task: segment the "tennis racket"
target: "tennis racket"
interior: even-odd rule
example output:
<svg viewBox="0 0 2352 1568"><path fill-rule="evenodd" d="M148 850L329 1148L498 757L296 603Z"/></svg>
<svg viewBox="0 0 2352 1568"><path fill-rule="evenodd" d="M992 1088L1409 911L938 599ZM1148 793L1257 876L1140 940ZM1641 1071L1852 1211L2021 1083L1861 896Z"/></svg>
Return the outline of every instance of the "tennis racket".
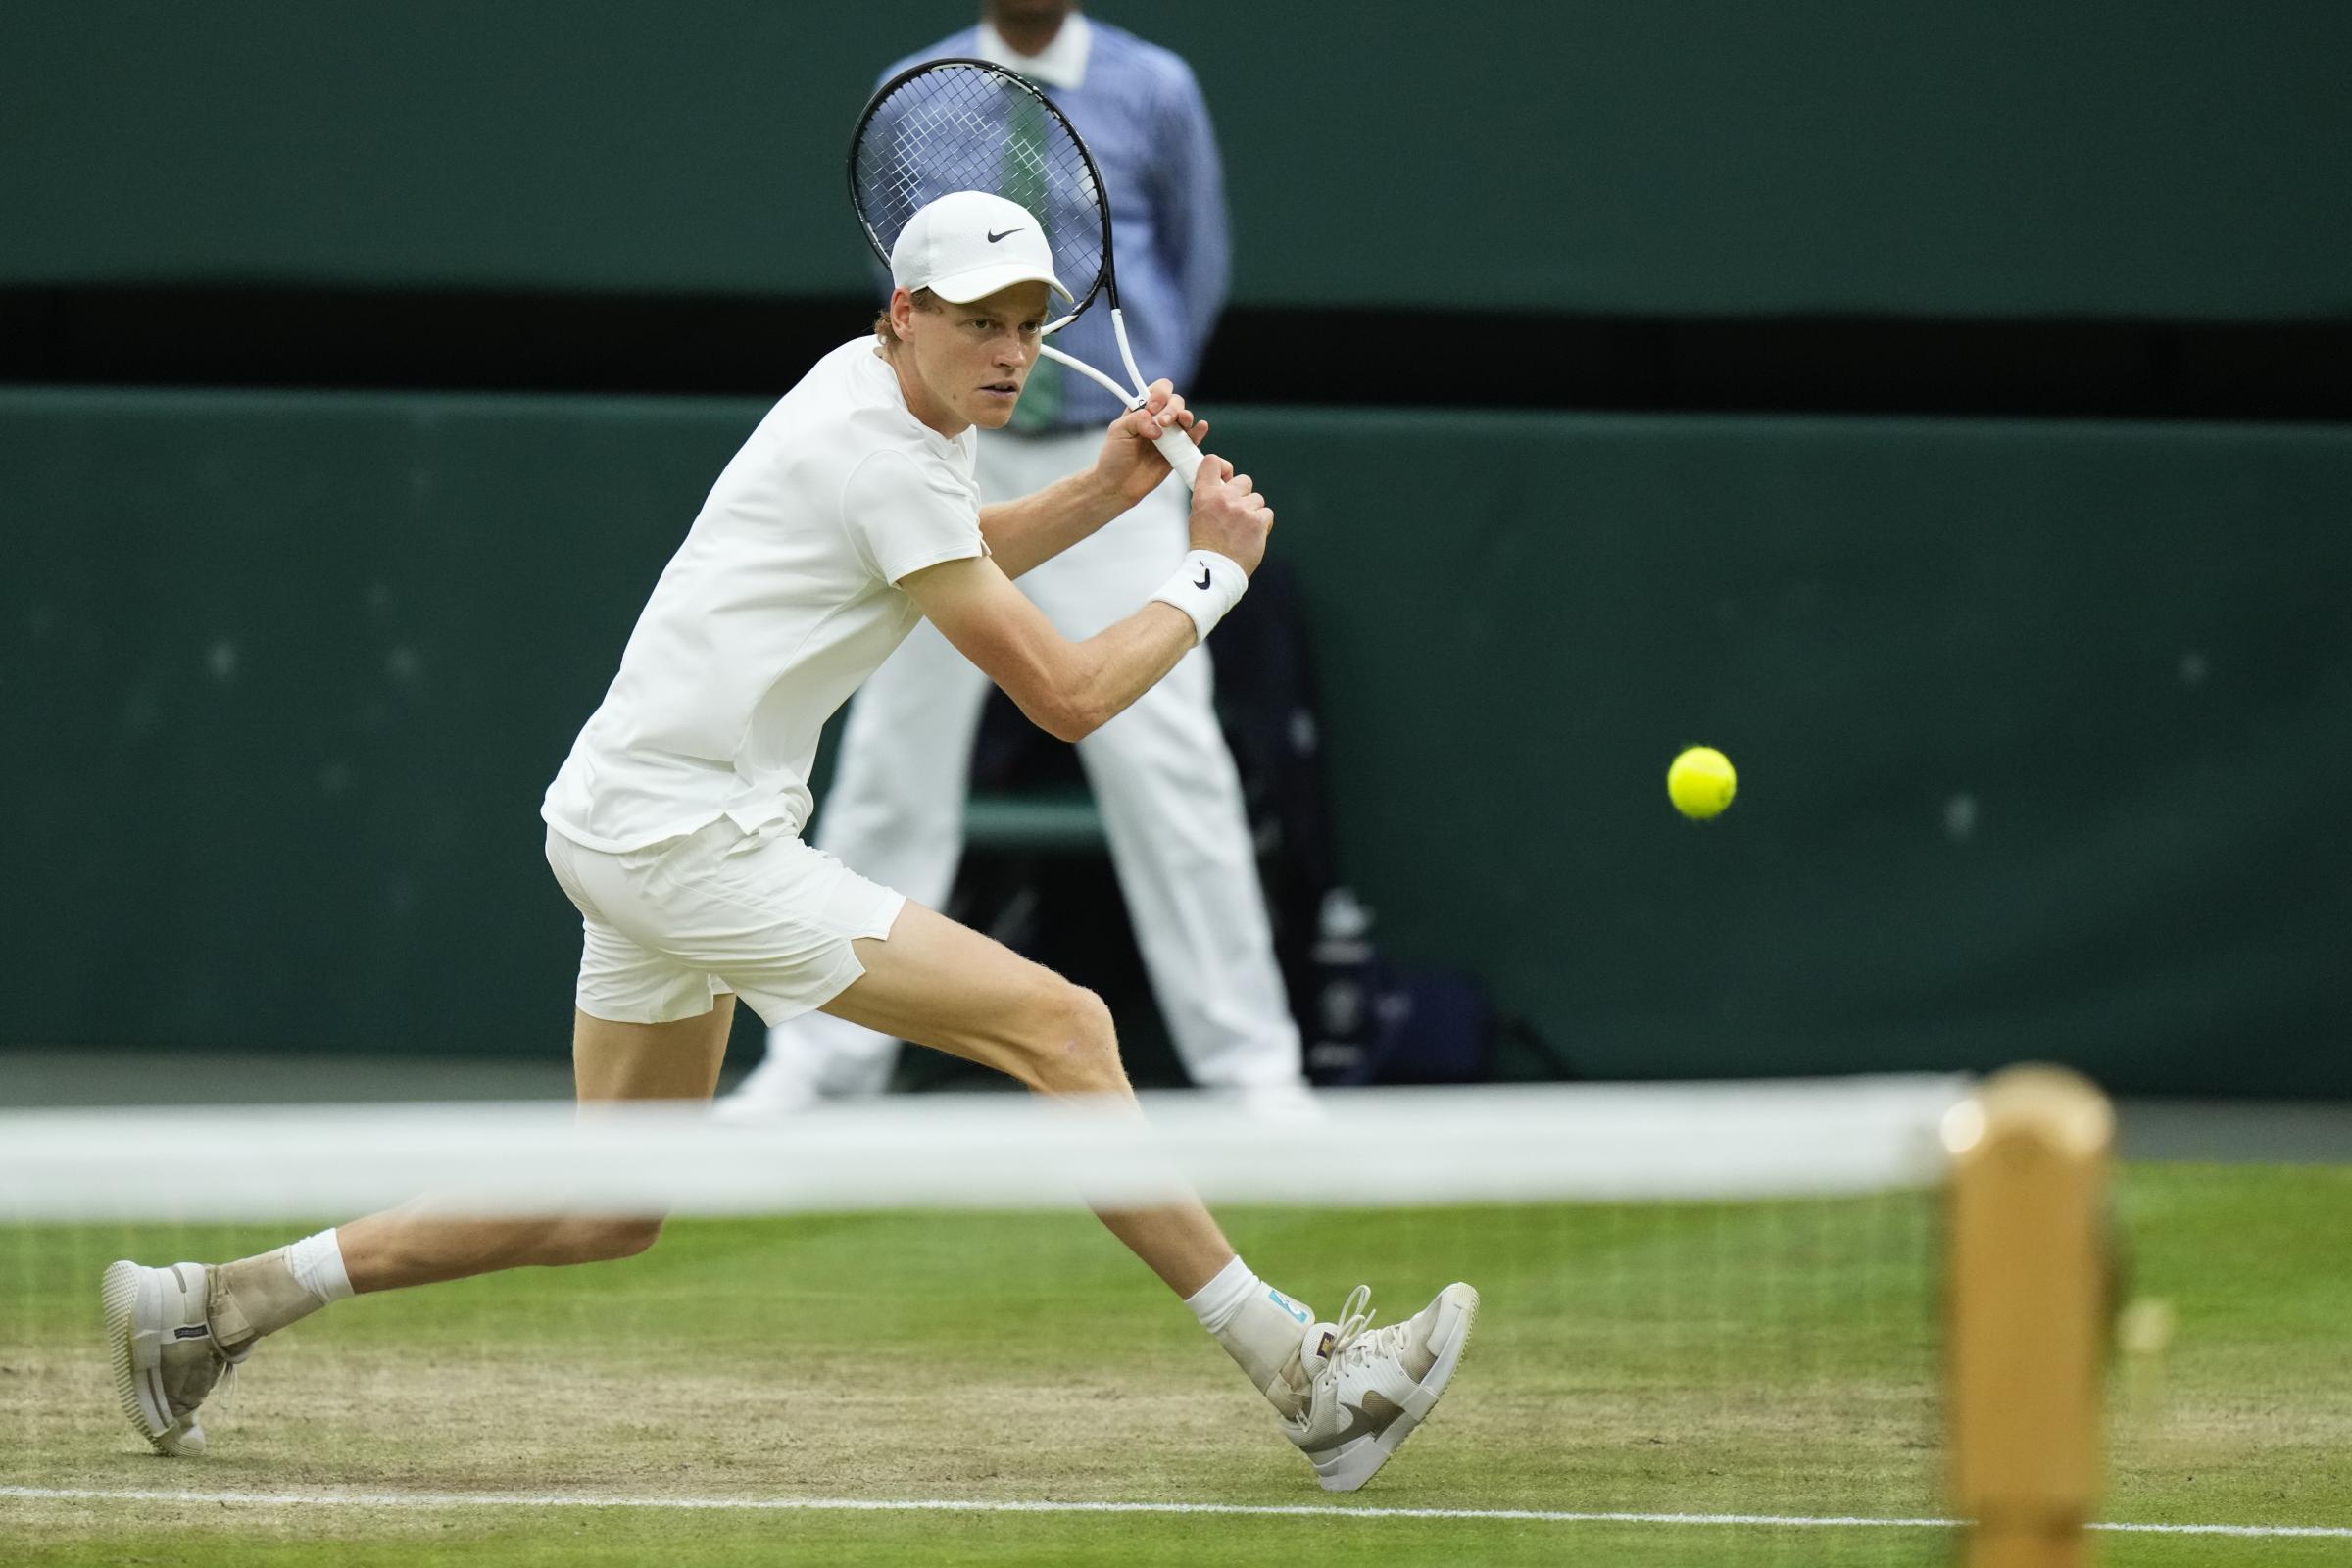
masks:
<svg viewBox="0 0 2352 1568"><path fill-rule="evenodd" d="M1134 410L1144 406L1147 382L1136 365L1118 302L1107 199L1092 154L1067 119L1033 83L994 64L974 59L946 59L917 66L883 84L862 111L849 145L848 173L853 205L868 241L887 267L898 236L918 209L960 189L990 192L1017 203L1036 216L1051 246L1055 272L1074 300L1070 310L1042 329L1049 336L1074 320L1099 295L1106 302L1129 386L1047 343L1043 354L1088 377ZM1154 444L1183 483L1191 485L1202 457L1185 430L1170 428Z"/></svg>

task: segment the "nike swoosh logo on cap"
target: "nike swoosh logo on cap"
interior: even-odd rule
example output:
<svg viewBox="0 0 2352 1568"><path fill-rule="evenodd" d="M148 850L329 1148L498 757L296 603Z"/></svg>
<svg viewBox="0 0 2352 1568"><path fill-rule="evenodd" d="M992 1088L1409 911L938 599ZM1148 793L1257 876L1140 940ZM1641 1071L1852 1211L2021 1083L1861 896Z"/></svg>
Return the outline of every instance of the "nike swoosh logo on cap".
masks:
<svg viewBox="0 0 2352 1568"><path fill-rule="evenodd" d="M1003 231L991 232L986 235L987 242L993 244L998 242L1013 233L1022 231L1021 227L1017 226Z"/></svg>

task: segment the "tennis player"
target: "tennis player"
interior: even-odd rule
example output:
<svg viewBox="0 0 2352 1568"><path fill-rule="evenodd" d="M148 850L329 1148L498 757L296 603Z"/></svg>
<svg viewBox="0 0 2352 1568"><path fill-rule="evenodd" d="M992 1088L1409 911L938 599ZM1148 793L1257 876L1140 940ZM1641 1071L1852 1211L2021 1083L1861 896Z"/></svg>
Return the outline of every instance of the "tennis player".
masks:
<svg viewBox="0 0 2352 1568"><path fill-rule="evenodd" d="M1188 655L1116 719L1081 739L1075 751L1101 811L1111 862L1171 1045L1194 1085L1232 1093L1261 1114L1294 1115L1307 1108L1300 1041L1281 978L1237 769L1216 715L1208 648ZM1068 0L988 0L980 22L890 66L881 80L933 58L980 57L1040 84L1083 135L1119 202L1112 238L1138 362L1186 385L1213 329L1227 288L1229 248L1221 168L1212 124L1194 74L1179 55L1112 24L1094 22ZM941 907L956 880L971 756L990 682L933 624L918 624L851 703L813 843L860 872ZM1190 493L1171 480L1104 527L1022 576L1020 587L1063 635L1083 640L1132 612L1187 538ZM1010 420L978 441L974 472L983 504L1013 500L1092 467L1103 426L1121 407L1108 392L1041 359ZM729 1119L753 1120L804 1111L824 1099L873 1095L887 1086L900 1042L824 1013L807 1013L771 1029L764 1059L722 1104ZM1057 335L1061 348L1101 366L1119 363L1106 311L1090 310Z"/></svg>
<svg viewBox="0 0 2352 1568"><path fill-rule="evenodd" d="M1004 198L964 190L919 210L894 246L892 298L873 334L831 351L770 411L723 471L634 628L612 684L546 794L547 858L584 920L572 1048L580 1102L710 1099L740 995L771 1025L816 1010L998 1068L1044 1094L1130 1097L1108 1009L1091 993L844 865L798 837L812 806L808 780L822 723L923 617L1045 728L1074 742L1122 711L1197 646L1244 592L1274 520L1266 499L1220 458L1204 462L1192 494L1189 548L1142 607L1084 642L1066 640L1010 580L1097 530L1156 488L1168 473L1150 437L1170 425L1207 432L1164 380L1102 435L1093 466L1019 501L982 508L973 487L973 430L1005 424L1037 361L1050 294L1066 296L1035 218ZM220 1266L113 1264L101 1290L122 1409L161 1452L201 1452L200 1406L221 1374L268 1336L337 1298L523 1266L583 1263L640 1253L660 1236L658 1218L450 1219L410 1204ZM1177 1294L1269 1401L1328 1490L1360 1487L1426 1414L1452 1375L1476 1316L1477 1292L1451 1284L1411 1320L1372 1330L1362 1291L1329 1323L1254 1275L1198 1200L1100 1213L1105 1225Z"/></svg>

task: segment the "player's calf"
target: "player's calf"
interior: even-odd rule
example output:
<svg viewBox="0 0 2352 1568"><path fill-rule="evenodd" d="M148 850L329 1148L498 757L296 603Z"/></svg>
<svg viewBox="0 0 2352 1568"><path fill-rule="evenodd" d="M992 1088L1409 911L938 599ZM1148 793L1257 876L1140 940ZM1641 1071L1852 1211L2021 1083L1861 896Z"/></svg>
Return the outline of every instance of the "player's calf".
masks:
<svg viewBox="0 0 2352 1568"><path fill-rule="evenodd" d="M372 1292L429 1285L512 1268L567 1266L625 1258L648 1250L661 1237L665 1223L661 1215L474 1218L449 1214L433 1200L424 1200L350 1222L335 1231L351 1278L359 1290Z"/></svg>

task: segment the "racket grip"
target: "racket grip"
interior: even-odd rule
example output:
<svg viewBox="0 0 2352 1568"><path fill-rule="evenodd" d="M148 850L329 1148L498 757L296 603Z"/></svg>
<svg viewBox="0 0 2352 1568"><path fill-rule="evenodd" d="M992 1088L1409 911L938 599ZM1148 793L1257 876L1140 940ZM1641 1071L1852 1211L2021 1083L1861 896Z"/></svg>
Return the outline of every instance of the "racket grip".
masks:
<svg viewBox="0 0 2352 1568"><path fill-rule="evenodd" d="M1155 447L1170 466L1176 476L1190 490L1203 459L1202 454L1185 430L1178 428L1162 430L1154 439Z"/></svg>

